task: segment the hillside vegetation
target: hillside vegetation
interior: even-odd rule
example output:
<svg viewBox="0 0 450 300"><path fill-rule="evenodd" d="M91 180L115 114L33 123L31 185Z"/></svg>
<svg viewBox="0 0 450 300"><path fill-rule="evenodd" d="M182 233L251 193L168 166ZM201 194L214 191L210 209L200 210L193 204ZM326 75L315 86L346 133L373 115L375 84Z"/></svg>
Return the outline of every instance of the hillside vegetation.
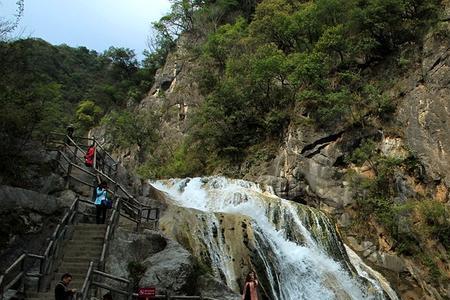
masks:
<svg viewBox="0 0 450 300"><path fill-rule="evenodd" d="M211 173L218 168L227 173L227 166L239 164L251 158L252 153L261 152L264 157L277 148L276 144L281 140L289 124L307 123L324 130L334 131L352 127L361 128L388 121L397 106L384 92L390 85L387 74L406 70L414 59L413 54L425 32L436 23L439 4L437 0L416 1L382 0L370 1L352 0L348 1L328 0L306 1L273 0L255 1L233 0L199 1L175 0L173 4L172 11L157 24L160 31L168 37L182 33L196 41L188 52L200 66L195 76L206 99L191 116L187 139L175 150L163 157L156 157L141 170L143 175L153 177L189 176L199 174ZM386 76L379 70L376 78L374 69L386 68ZM231 177L243 175L230 173ZM117 128L123 131L127 128Z"/></svg>
<svg viewBox="0 0 450 300"><path fill-rule="evenodd" d="M114 108L124 108L131 104L138 102L153 83L153 75L159 65L152 65L153 60L149 55L142 65L138 63L133 50L113 47L101 54L83 47L73 48L65 45L54 46L40 39L25 39L21 40L0 42L0 134L2 141L0 148L0 167L5 183L19 180L21 168L26 166L26 161L22 155L22 147L32 139L43 140L50 131L64 131L68 123L73 123L81 134L98 124L103 115Z"/></svg>

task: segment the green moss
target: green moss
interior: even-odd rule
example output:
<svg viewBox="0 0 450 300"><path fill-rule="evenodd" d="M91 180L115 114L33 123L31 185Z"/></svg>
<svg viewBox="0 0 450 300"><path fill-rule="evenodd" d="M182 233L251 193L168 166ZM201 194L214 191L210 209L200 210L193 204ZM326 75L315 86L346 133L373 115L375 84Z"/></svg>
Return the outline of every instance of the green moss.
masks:
<svg viewBox="0 0 450 300"><path fill-rule="evenodd" d="M127 268L129 273L129 277L131 280L136 291L139 286L139 283L146 271L147 267L145 266L140 262L136 261L131 261L133 262L129 262Z"/></svg>

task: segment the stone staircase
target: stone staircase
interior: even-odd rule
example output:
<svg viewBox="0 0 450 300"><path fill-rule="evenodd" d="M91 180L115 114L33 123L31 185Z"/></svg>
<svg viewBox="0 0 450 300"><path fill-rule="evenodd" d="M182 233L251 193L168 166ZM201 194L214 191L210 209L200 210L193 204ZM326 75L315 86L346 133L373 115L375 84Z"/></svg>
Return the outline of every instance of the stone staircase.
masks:
<svg viewBox="0 0 450 300"><path fill-rule="evenodd" d="M72 281L69 287L80 290L83 284L89 265L90 261L98 262L100 258L106 229L106 225L103 225L82 223L75 226L72 239L67 242L64 247L62 259L51 283L48 292L40 293L27 292L26 299L43 300L47 300L54 299L54 290L55 286L60 280L61 276L65 273L70 273L73 277Z"/></svg>

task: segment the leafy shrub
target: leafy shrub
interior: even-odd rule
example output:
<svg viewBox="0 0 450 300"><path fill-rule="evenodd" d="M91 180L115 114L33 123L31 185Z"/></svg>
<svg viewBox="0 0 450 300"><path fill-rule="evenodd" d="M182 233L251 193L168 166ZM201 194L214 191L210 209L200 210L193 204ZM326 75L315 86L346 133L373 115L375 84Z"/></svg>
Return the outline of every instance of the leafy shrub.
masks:
<svg viewBox="0 0 450 300"><path fill-rule="evenodd" d="M138 289L140 280L141 280L145 273L147 268L141 262L133 261L128 263L127 269L128 269L129 276L133 284L135 292Z"/></svg>

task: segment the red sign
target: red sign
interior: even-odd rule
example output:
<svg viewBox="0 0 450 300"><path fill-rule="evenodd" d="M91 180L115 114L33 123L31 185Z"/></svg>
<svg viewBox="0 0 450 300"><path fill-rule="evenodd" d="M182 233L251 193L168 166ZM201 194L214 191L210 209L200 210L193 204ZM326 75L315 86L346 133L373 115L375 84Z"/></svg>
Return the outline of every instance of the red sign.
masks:
<svg viewBox="0 0 450 300"><path fill-rule="evenodd" d="M148 287L150 288L139 288L138 293L138 297L141 298L151 298L155 296L156 294L156 288L152 287Z"/></svg>

